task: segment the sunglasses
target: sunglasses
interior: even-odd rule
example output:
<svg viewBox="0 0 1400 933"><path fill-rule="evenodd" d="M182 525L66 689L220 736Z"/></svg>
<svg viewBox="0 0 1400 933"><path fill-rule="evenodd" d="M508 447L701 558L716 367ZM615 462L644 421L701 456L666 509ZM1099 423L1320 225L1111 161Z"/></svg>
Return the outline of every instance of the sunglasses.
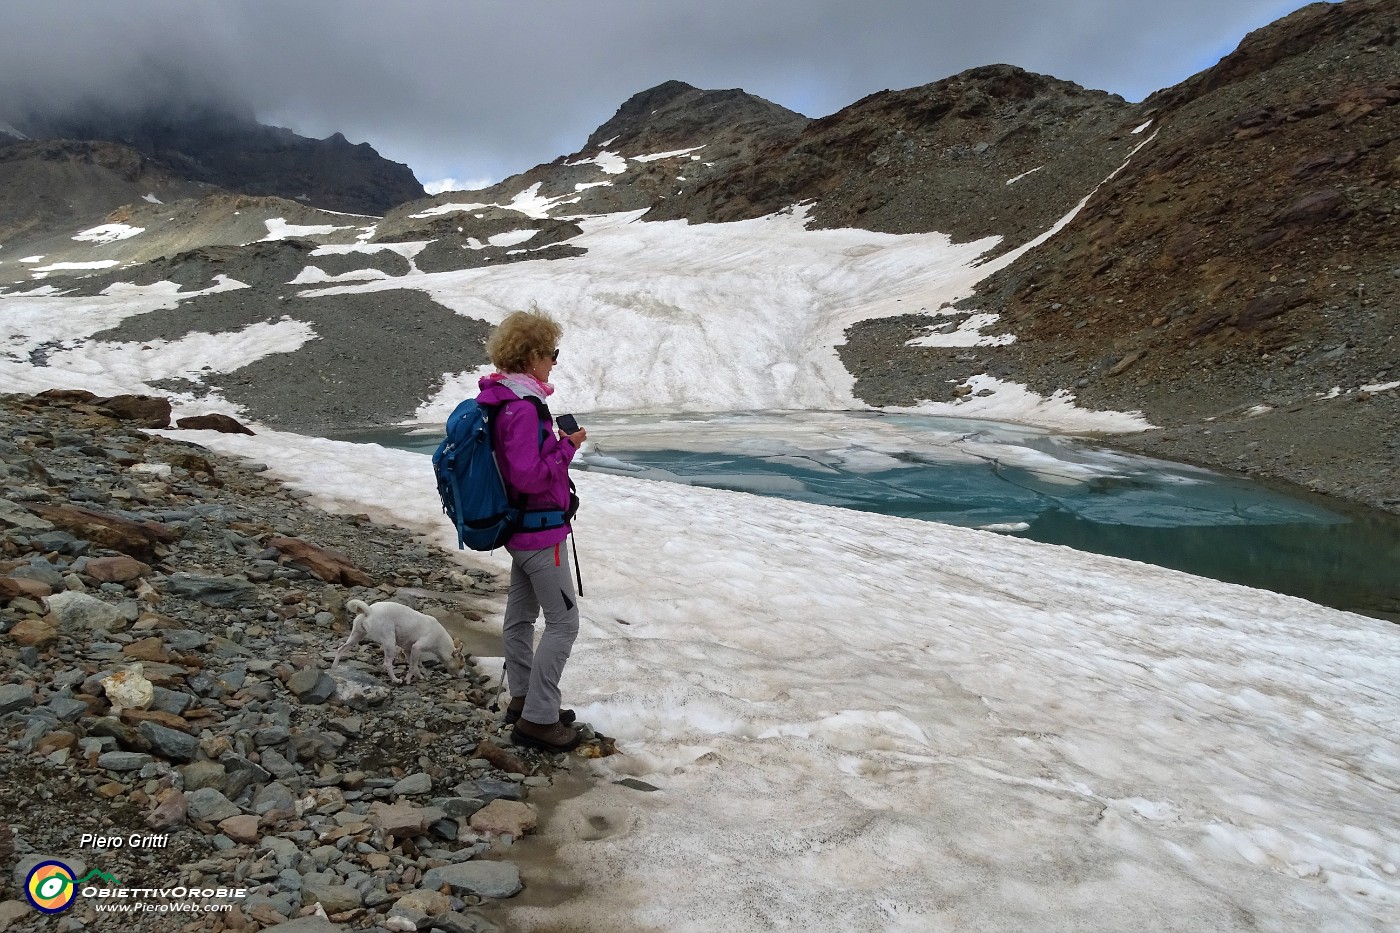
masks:
<svg viewBox="0 0 1400 933"><path fill-rule="evenodd" d="M559 349L555 348L551 355L551 360L557 363L559 356Z"/></svg>

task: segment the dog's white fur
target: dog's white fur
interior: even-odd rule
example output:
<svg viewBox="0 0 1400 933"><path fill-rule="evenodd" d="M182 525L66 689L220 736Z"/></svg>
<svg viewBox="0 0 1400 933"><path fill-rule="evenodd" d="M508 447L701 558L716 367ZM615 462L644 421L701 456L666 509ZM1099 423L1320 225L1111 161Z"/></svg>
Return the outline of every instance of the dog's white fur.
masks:
<svg viewBox="0 0 1400 933"><path fill-rule="evenodd" d="M384 651L385 668L391 683L399 683L392 668L396 650L403 648L407 655L406 684L422 674L420 663L424 656L434 656L453 673L460 671L464 663L460 643L455 642L437 619L396 602L382 601L371 605L353 598L345 604L346 609L355 613L350 635L345 643L337 650L332 666L339 664L344 652L365 639L378 643Z"/></svg>

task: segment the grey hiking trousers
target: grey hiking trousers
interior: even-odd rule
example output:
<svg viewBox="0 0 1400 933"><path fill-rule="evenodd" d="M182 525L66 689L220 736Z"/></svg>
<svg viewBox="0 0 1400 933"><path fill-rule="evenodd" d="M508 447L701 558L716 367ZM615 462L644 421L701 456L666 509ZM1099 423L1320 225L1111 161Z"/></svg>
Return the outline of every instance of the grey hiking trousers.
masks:
<svg viewBox="0 0 1400 933"><path fill-rule="evenodd" d="M528 695L522 717L532 723L547 725L557 721L561 700L559 682L579 629L579 614L574 587L565 553L565 541L539 550L507 550L512 559L511 582L504 617L503 633L505 660L510 693L514 697ZM537 649L534 645L535 622L543 608L545 628Z"/></svg>

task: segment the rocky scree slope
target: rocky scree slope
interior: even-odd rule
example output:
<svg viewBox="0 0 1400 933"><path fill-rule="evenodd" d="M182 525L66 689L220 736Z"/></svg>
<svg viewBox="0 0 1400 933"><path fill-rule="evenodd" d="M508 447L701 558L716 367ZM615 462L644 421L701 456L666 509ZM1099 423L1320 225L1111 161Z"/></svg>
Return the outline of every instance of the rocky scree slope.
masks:
<svg viewBox="0 0 1400 933"><path fill-rule="evenodd" d="M60 231L94 225L97 219L124 205L139 204L149 195L163 201L203 196L209 187L183 178L129 147L107 142L39 140L0 145L0 242L7 252L0 259L14 259L28 252L26 246Z"/></svg>
<svg viewBox="0 0 1400 933"><path fill-rule="evenodd" d="M905 342L930 330L927 315L867 322L850 329L842 358L858 376L857 394L877 406L952 399L966 392L965 379L982 371L1048 393L1065 389L1090 408L1138 410L1164 430L1123 441L1162 456L1254 471L1390 509L1400 507L1400 403L1395 392L1364 389L1400 381L1400 128L1400 47L1395 43L1400 6L1378 0L1349 0L1340 4L1315 4L1251 34L1217 66L1147 100L1140 110L1157 134L1117 176L1102 185L1074 221L1048 242L982 283L975 296L936 318L945 328L983 310L1002 315L989 332L1015 335L1010 346L946 349L910 348Z"/></svg>
<svg viewBox="0 0 1400 933"><path fill-rule="evenodd" d="M140 930L253 930L313 911L354 927L485 932L523 881L509 841L532 828L539 814L522 802L574 759L508 748L483 674L469 664L460 677L435 667L412 685L389 688L378 647L363 645L333 669L328 661L347 633L346 600L394 598L428 611L460 637L497 643L480 623L483 613L499 611L505 585L494 573L458 564L405 529L312 509L253 464L140 430L169 416L168 402L146 396L98 400L84 392L0 397L0 652L0 863L0 918L25 931L49 922L16 901L27 868L45 856L112 872L128 887L221 886L251 889L234 911L191 921L190 915L143 915ZM169 835L164 847L100 851L78 849L80 833ZM68 929L130 929L132 920L97 913L82 901L64 919ZM144 700L113 705L122 695L112 675L138 666L149 688ZM611 753L611 743L588 732L583 757Z"/></svg>

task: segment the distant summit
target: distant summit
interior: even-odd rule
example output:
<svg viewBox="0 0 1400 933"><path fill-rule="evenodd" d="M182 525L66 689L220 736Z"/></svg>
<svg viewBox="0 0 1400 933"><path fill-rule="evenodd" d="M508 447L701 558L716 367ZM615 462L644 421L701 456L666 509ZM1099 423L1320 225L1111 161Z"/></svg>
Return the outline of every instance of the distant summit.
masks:
<svg viewBox="0 0 1400 933"><path fill-rule="evenodd" d="M353 145L338 133L324 140L307 139L289 130L258 123L250 112L222 104L121 107L89 103L51 112L32 111L0 117L0 145L13 141L12 136L43 140L76 140L114 142L137 151L182 178L237 193L282 197L315 207L357 214L382 214L397 204L423 197L425 193L407 166L384 159L368 144Z"/></svg>

